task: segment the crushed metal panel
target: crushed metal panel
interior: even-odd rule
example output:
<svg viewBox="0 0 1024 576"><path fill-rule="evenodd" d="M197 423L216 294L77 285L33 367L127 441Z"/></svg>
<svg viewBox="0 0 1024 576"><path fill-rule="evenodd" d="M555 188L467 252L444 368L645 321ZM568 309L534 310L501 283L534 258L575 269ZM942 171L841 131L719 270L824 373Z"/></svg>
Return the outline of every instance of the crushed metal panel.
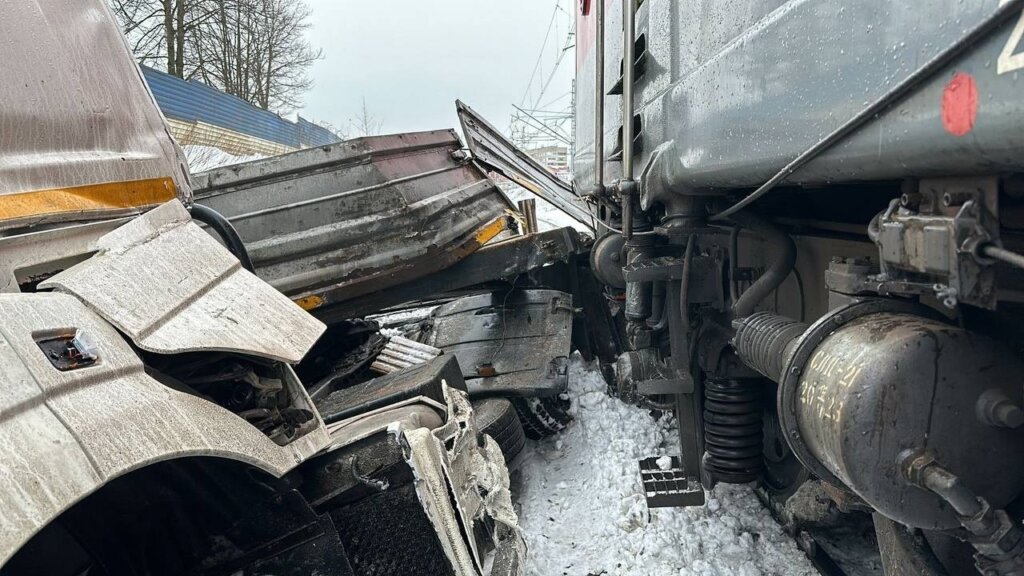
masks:
<svg viewBox="0 0 1024 576"><path fill-rule="evenodd" d="M0 84L0 215L0 230L43 223L98 219L135 213L175 198L189 202L190 192L185 158L174 142L105 0L36 0L29 2L0 2L0 37L6 41L0 53L0 67L8 80Z"/></svg>
<svg viewBox="0 0 1024 576"><path fill-rule="evenodd" d="M472 286L496 280L512 280L520 275L557 262L568 262L572 257L589 252L590 243L573 228L561 228L525 236L518 236L490 243L461 261L439 272L374 293L347 298L315 311L317 316L327 322L378 312L390 306L435 298Z"/></svg>
<svg viewBox="0 0 1024 576"><path fill-rule="evenodd" d="M324 325L255 276L241 268L237 259L192 221L189 214L179 202L173 201L155 209L101 238L98 244L99 252L90 259L52 277L39 286L75 295L126 334L142 349L165 354L195 351L222 351L249 354L292 363L299 361L325 329Z"/></svg>
<svg viewBox="0 0 1024 576"><path fill-rule="evenodd" d="M483 574L484 553L476 539L484 535L501 550L503 561L492 568L491 574L497 576L521 576L526 553L526 547L511 500L510 481L501 450L493 439L483 435L481 443L471 405L465 392L443 384L444 406L425 396L412 398L356 416L329 426L333 440L331 451L347 446L385 430L399 440L406 463L412 470L417 497L455 574L462 576ZM324 501L335 493L321 497Z"/></svg>
<svg viewBox="0 0 1024 576"><path fill-rule="evenodd" d="M48 521L107 481L141 467L167 459L200 456L227 458L244 462L280 476L328 445L331 439L321 421L315 429L282 448L239 417L209 401L164 386L146 374L142 361L119 333L77 299L66 294L0 294L0 394L0 565ZM58 369L41 349L39 340L67 333L79 335L95 357L94 363L69 370Z"/></svg>
<svg viewBox="0 0 1024 576"><path fill-rule="evenodd" d="M561 180L538 162L506 139L499 131L463 102L456 101L457 110L468 145L475 159L543 199L562 211L587 228L593 230L594 220L589 208L584 201L575 194L571 185Z"/></svg>
<svg viewBox="0 0 1024 576"><path fill-rule="evenodd" d="M452 130L361 138L205 172L195 176L196 200L228 217L247 246L259 276L312 312L337 302L421 278L461 260L508 228L512 204L475 164L466 160L459 139Z"/></svg>
<svg viewBox="0 0 1024 576"><path fill-rule="evenodd" d="M570 351L573 310L571 295L553 290L506 290L458 299L435 310L424 342L457 357L470 394L512 394L532 396L550 396L563 392L567 383L567 358Z"/></svg>
<svg viewBox="0 0 1024 576"><path fill-rule="evenodd" d="M509 476L501 451L493 440L485 435L483 445L478 442L479 434L475 427L472 408L466 393L445 386L445 395L448 408L448 420L444 427L431 431L423 428L403 431L408 461L414 472L417 492L427 514L442 540L442 544L458 575L483 574L483 556L475 537L485 520L490 529L489 538L496 545L504 543L513 549L511 556L518 559L508 565L522 567L526 552L526 547L511 500ZM501 570L507 574L519 574L521 571Z"/></svg>

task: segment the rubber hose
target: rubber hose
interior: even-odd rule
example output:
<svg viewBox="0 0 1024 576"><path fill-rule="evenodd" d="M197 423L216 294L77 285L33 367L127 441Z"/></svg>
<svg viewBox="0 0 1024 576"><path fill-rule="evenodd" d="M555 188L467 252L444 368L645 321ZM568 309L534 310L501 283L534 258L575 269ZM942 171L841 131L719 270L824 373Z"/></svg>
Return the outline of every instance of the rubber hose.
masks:
<svg viewBox="0 0 1024 576"><path fill-rule="evenodd" d="M255 273L254 266L246 248L232 224L220 213L206 206L194 203L191 208L191 214L194 219L205 224L215 231L225 244L227 248L240 262L243 268L250 272Z"/></svg>
<svg viewBox="0 0 1024 576"><path fill-rule="evenodd" d="M880 226L881 214L876 214L869 223L867 230L867 234L869 238L872 242L877 244L880 233Z"/></svg>
<svg viewBox="0 0 1024 576"><path fill-rule="evenodd" d="M1016 267L1024 269L1024 255L1019 254L994 245L988 245L981 248L982 255Z"/></svg>
<svg viewBox="0 0 1024 576"><path fill-rule="evenodd" d="M772 223L750 212L740 212L732 214L732 221L761 236L771 245L773 250L778 256L763 275L747 289L733 305L733 315L737 318L749 316L760 302L780 286L791 273L796 264L796 247L791 237Z"/></svg>

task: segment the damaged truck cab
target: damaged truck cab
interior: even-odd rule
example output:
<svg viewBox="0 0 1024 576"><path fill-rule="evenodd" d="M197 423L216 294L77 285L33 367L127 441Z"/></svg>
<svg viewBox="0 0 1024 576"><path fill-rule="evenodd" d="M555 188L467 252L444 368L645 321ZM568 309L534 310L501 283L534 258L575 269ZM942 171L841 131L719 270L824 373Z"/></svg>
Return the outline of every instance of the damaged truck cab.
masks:
<svg viewBox="0 0 1024 576"><path fill-rule="evenodd" d="M193 218L225 228L215 215L195 210L189 172L104 1L41 1L0 6L0 36L8 41L0 59L7 80L0 87L0 391L0 574L420 574L519 574L524 548L509 497L507 469L495 442L477 430L462 378L443 379L429 391L359 411L328 426L293 369L325 331L325 325L254 273L230 236L219 242Z"/></svg>

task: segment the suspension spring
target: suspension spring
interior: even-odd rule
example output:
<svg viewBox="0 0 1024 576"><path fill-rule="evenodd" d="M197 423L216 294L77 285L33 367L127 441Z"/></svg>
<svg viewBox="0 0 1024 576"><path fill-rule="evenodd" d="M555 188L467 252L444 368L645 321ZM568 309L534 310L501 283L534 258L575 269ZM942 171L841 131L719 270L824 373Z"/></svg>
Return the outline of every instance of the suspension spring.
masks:
<svg viewBox="0 0 1024 576"><path fill-rule="evenodd" d="M762 412L763 382L759 379L710 379L705 382L704 422L705 442L704 468L713 480L728 483L744 483L756 480L763 470L763 429Z"/></svg>

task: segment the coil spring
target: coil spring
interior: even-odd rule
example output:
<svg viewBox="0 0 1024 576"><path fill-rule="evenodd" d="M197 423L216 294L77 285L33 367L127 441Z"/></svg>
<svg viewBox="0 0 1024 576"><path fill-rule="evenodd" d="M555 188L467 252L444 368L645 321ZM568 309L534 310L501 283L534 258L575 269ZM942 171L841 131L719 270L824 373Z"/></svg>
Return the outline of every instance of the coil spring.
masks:
<svg viewBox="0 0 1024 576"><path fill-rule="evenodd" d="M714 480L727 483L746 483L757 479L763 468L763 432L762 407L763 383L758 379L741 379L737 380L709 380L705 382L704 422L705 442L704 469Z"/></svg>

